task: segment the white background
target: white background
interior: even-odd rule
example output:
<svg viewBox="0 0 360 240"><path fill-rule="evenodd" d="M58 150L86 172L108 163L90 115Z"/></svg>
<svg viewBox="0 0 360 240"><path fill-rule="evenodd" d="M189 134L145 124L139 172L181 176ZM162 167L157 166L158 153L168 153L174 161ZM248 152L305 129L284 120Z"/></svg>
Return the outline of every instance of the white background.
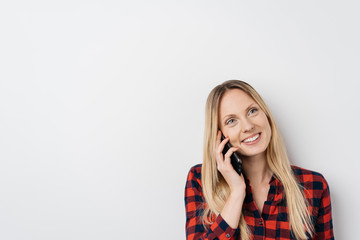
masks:
<svg viewBox="0 0 360 240"><path fill-rule="evenodd" d="M280 128L292 163L322 173L328 181L331 192L335 235L337 239L354 239L358 236L359 194L358 188L359 162L359 68L360 62L359 3L354 1L195 1L42 1L2 1L0 7L0 239L8 240L57 239L185 239L184 187L187 174L191 166L202 162L202 149L205 101L212 88L226 80L237 79L247 81L261 94L271 109Z"/></svg>

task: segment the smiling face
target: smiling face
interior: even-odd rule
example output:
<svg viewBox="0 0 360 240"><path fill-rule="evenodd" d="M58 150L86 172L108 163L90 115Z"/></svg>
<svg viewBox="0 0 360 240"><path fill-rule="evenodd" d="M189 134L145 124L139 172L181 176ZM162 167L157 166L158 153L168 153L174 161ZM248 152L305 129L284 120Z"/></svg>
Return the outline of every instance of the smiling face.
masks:
<svg viewBox="0 0 360 240"><path fill-rule="evenodd" d="M224 94L221 100L219 108L219 126L225 137L229 136L231 145L239 147L238 151L242 156L253 157L257 156L261 157L265 157L265 152L271 139L271 128L267 117L256 102L245 92L239 89L231 89Z"/></svg>

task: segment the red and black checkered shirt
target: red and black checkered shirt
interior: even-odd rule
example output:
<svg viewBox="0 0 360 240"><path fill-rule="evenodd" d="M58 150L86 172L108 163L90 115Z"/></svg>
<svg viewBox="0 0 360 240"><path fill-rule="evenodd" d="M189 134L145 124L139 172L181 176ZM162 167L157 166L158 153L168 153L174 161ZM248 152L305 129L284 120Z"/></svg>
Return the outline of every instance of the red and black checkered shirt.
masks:
<svg viewBox="0 0 360 240"><path fill-rule="evenodd" d="M291 239L295 239L294 235L289 226L288 213L283 187L280 181L273 176L270 182L270 187L267 199L264 203L262 214L260 214L253 198L249 180L245 178L246 186L246 196L243 204L243 208L242 212L255 240L267 240L278 239L282 240ZM187 239L221 240L240 239L240 228L234 229L229 226L220 214L217 216L213 216L214 223L208 226L206 231L203 225L201 217L206 204L202 190L201 177L201 170L202 164L198 164L190 169L187 179L185 190L186 228L186 235ZM306 189L304 192L306 197L310 204L311 218L315 228L315 233L311 239L323 240L334 239L333 231L331 207L330 194L328 185L324 177L319 173L294 166L292 166L293 171L299 183Z"/></svg>

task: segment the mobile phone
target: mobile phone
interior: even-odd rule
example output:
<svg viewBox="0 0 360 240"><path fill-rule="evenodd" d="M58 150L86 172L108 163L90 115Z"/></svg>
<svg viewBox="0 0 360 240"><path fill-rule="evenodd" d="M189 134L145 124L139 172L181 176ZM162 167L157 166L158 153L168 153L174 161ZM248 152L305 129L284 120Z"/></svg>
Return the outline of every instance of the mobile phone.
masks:
<svg viewBox="0 0 360 240"><path fill-rule="evenodd" d="M242 163L242 161L239 155L235 152L230 156L231 162L231 163L235 171L240 175L241 175ZM225 144L223 151L224 156L228 150L232 147L229 141ZM221 133L221 140L222 142L225 138L222 132Z"/></svg>

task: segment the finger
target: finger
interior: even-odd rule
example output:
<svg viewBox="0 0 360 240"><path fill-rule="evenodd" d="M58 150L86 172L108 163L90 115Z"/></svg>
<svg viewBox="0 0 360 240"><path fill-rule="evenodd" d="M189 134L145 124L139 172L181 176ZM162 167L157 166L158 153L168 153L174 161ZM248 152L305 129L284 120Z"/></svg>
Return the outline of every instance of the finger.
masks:
<svg viewBox="0 0 360 240"><path fill-rule="evenodd" d="M216 140L216 147L220 144L221 140L221 132L222 131L218 130Z"/></svg>
<svg viewBox="0 0 360 240"><path fill-rule="evenodd" d="M215 158L217 163L217 166L218 170L221 169L224 163L224 157L222 151L223 147L219 147L219 146L221 142L221 132L219 129L217 134L216 141L216 145L214 151Z"/></svg>
<svg viewBox="0 0 360 240"><path fill-rule="evenodd" d="M216 138L216 143L214 148L214 152L216 155L219 151L220 152L221 149L219 149L219 145L221 144L221 132L222 131L218 130Z"/></svg>
<svg viewBox="0 0 360 240"><path fill-rule="evenodd" d="M223 153L221 152L223 151L225 144L229 141L229 137L227 137L222 141L221 142L217 147L217 152Z"/></svg>
<svg viewBox="0 0 360 240"><path fill-rule="evenodd" d="M224 156L225 160L224 158L224 162L225 164L229 164L231 162L230 160L230 156L240 148L236 146L235 147L231 147L226 153Z"/></svg>
<svg viewBox="0 0 360 240"><path fill-rule="evenodd" d="M215 157L217 165L218 170L219 168L219 167L223 166L224 162L223 155L222 153L215 152Z"/></svg>
<svg viewBox="0 0 360 240"><path fill-rule="evenodd" d="M219 145L216 151L216 156L218 167L218 169L223 167L224 163L224 157L223 152L224 146L229 140L229 139L227 136ZM220 133L221 135L221 132Z"/></svg>

